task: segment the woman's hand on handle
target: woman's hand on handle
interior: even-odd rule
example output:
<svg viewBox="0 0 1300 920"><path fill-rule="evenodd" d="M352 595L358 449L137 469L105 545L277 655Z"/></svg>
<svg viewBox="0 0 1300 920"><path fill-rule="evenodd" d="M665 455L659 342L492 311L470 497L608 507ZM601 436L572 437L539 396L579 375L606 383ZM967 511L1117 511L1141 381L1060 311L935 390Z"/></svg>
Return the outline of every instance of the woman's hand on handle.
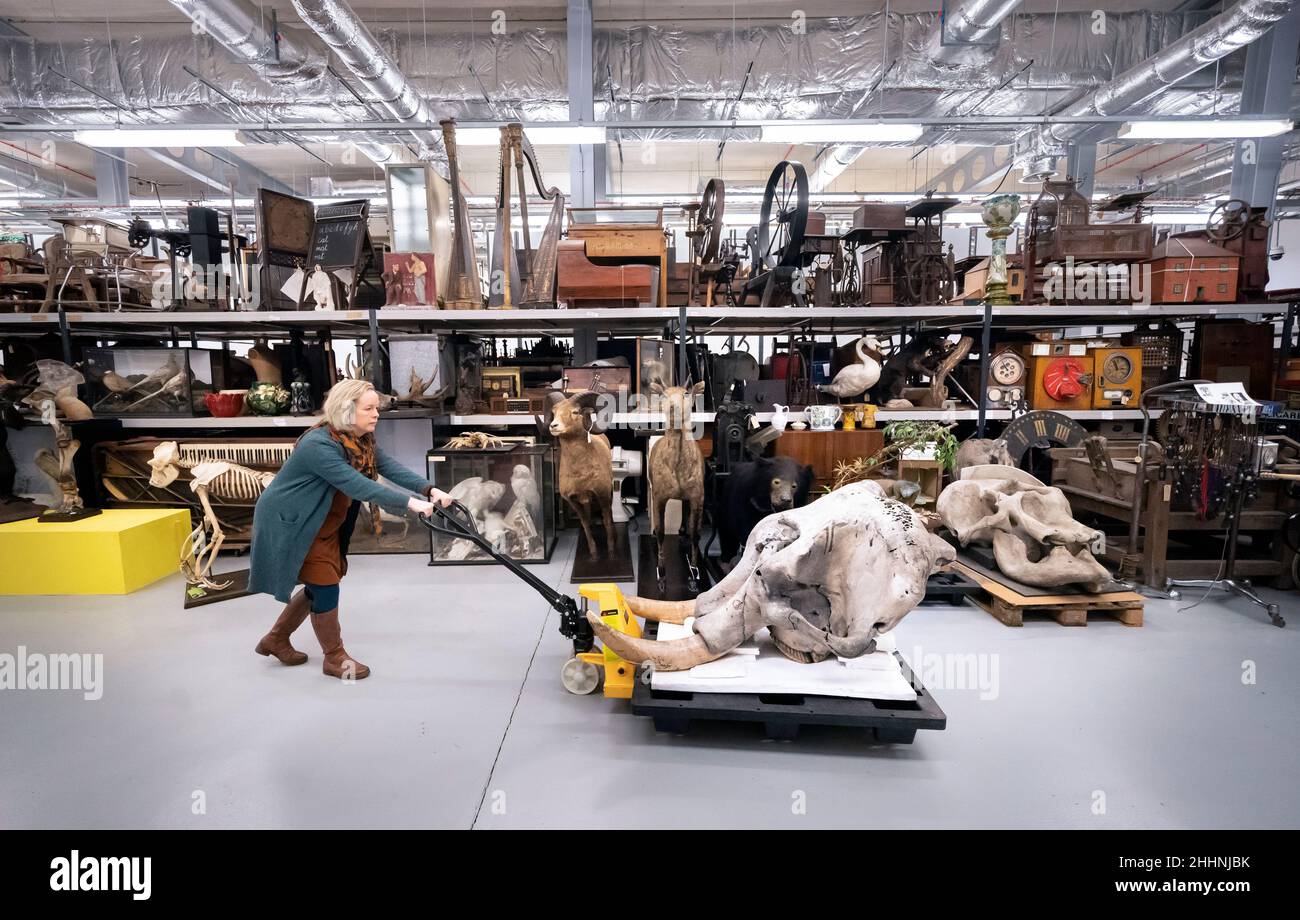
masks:
<svg viewBox="0 0 1300 920"><path fill-rule="evenodd" d="M430 502L437 504L444 508L449 506L454 499L447 493L435 488L431 488L427 493Z"/></svg>
<svg viewBox="0 0 1300 920"><path fill-rule="evenodd" d="M433 504L413 496L408 501L408 509L418 516L432 517L434 510Z"/></svg>

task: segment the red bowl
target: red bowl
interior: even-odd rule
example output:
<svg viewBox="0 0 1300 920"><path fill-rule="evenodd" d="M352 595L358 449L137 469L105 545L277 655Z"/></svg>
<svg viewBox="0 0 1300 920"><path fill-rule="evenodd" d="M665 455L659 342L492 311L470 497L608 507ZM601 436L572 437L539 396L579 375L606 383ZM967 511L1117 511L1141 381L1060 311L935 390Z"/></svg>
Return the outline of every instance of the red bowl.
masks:
<svg viewBox="0 0 1300 920"><path fill-rule="evenodd" d="M206 405L211 414L216 417L227 418L240 415L244 407L244 391L224 391L222 392L205 394L204 399Z"/></svg>

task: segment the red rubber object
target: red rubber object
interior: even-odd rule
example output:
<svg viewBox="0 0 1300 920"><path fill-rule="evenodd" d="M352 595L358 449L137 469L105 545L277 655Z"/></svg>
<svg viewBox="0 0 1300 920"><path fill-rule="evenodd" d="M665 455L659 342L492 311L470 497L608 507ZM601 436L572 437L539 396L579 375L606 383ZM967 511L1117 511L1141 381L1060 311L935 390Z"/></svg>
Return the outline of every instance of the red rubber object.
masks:
<svg viewBox="0 0 1300 920"><path fill-rule="evenodd" d="M1083 365L1075 359L1066 357L1056 359L1050 362L1043 375L1043 385L1046 392L1052 399L1063 402L1077 398L1085 392L1084 380L1088 375Z"/></svg>

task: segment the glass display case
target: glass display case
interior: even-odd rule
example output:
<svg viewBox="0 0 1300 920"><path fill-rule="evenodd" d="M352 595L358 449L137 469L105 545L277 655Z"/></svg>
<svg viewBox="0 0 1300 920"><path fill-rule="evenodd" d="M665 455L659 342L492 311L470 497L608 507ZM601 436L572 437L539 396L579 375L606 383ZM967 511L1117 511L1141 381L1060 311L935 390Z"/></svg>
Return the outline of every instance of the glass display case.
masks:
<svg viewBox="0 0 1300 920"><path fill-rule="evenodd" d="M549 445L505 442L484 447L460 448L448 445L428 451L428 478L436 487L450 494L468 508L480 533L500 552L522 563L547 563L556 542L555 492L556 462L554 448ZM432 565L494 563L495 561L471 541L431 533L431 561Z"/></svg>
<svg viewBox="0 0 1300 920"><path fill-rule="evenodd" d="M223 385L220 362L211 350L186 348L107 347L85 349L83 371L87 379L91 409L98 416L192 416L207 413L204 397L221 389Z"/></svg>

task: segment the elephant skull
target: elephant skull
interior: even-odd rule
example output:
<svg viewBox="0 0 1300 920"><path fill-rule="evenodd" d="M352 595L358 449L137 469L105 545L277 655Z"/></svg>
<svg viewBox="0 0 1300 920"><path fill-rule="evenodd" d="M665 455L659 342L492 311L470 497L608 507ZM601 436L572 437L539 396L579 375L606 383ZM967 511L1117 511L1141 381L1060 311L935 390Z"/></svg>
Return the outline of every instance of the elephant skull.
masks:
<svg viewBox="0 0 1300 920"><path fill-rule="evenodd" d="M771 514L759 522L748 538L742 558L725 579L693 601L666 602L627 598L631 611L648 619L681 623L694 616L694 636L663 642L634 638L608 628L593 611L587 618L601 640L623 658L635 662L650 661L659 670L684 670L721 657L767 627L778 650L797 662L816 662L834 655L850 659L874 651L874 638L889 631L924 598L928 576L955 557L950 546L927 532L916 512L889 497L874 482L862 481L840 488L803 507Z"/></svg>
<svg viewBox="0 0 1300 920"><path fill-rule="evenodd" d="M1109 571L1094 559L1088 547L1100 537L1099 532L1076 521L1066 498L1059 488L1046 486L1023 475L1013 478L970 478L951 483L940 495L936 508L945 526L955 534L963 547L972 543L991 546L1000 572L1029 586L1054 587L1075 584L1097 594L1112 580ZM984 467L990 477L996 476L997 467Z"/></svg>

